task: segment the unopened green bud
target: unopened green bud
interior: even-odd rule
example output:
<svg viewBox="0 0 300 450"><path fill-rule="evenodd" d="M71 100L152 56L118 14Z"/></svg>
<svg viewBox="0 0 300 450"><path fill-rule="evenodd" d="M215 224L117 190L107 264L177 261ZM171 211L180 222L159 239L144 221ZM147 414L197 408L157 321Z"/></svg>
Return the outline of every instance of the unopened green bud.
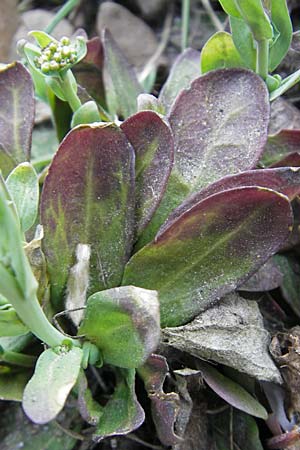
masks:
<svg viewBox="0 0 300 450"><path fill-rule="evenodd" d="M52 41L49 45L49 48L53 53L56 52L57 48L57 44L56 44L53 42Z"/></svg>
<svg viewBox="0 0 300 450"><path fill-rule="evenodd" d="M60 40L60 43L64 46L70 45L70 40L69 38L64 36L64 38L63 36Z"/></svg>
<svg viewBox="0 0 300 450"><path fill-rule="evenodd" d="M42 72L47 73L50 71L50 64L47 62L43 62L41 66L41 68Z"/></svg>

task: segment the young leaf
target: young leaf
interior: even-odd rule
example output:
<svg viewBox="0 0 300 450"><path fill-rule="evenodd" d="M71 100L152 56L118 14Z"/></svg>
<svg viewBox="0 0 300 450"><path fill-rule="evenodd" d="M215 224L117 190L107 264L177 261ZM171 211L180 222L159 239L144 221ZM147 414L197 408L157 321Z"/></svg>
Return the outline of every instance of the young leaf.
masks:
<svg viewBox="0 0 300 450"><path fill-rule="evenodd" d="M264 407L241 386L225 376L211 366L203 362L197 362L197 365L204 379L211 389L232 406L255 417L261 418L267 420L268 414Z"/></svg>
<svg viewBox="0 0 300 450"><path fill-rule="evenodd" d="M32 165L28 163L22 163L17 166L9 175L6 181L7 186L11 196L16 206L20 220L21 226L23 232L27 231L34 223L36 219L38 211L39 189L38 177Z"/></svg>
<svg viewBox="0 0 300 450"><path fill-rule="evenodd" d="M104 30L102 38L104 49L104 59L105 81L106 101L110 112L112 116L120 116L125 119L126 118L137 112L137 96L142 93L142 88L139 84L133 68L130 66L108 30Z"/></svg>
<svg viewBox="0 0 300 450"><path fill-rule="evenodd" d="M152 352L157 348L159 341L160 334L159 317L159 305L156 292L142 289L131 286L111 289L96 293L88 299L85 315L78 331L79 335L83 334L98 347L106 363L125 368L135 368L141 366Z"/></svg>
<svg viewBox="0 0 300 450"><path fill-rule="evenodd" d="M197 358L214 361L233 368L256 379L281 383L282 381L279 371L270 356L269 351L270 338L264 327L263 319L256 302L245 299L233 292L220 300L219 304L212 307L200 314L189 324L175 328L167 328L163 330L163 340L164 344L190 354Z"/></svg>
<svg viewBox="0 0 300 450"><path fill-rule="evenodd" d="M241 14L236 4L235 0L219 0L219 2L221 5L224 11L230 16L241 18Z"/></svg>
<svg viewBox="0 0 300 450"><path fill-rule="evenodd" d="M132 145L135 151L136 158L135 162L136 176L136 196L137 231L139 235L151 219L153 214L157 208L165 191L166 185L173 165L174 151L174 143L172 134L168 125L154 112L148 111L140 112L129 118L121 125L121 128Z"/></svg>
<svg viewBox="0 0 300 450"><path fill-rule="evenodd" d="M192 81L200 76L200 52L190 48L188 48L181 54L177 57L172 67L168 78L162 88L159 95L159 99L164 106L169 110L172 104L181 90L185 89L189 87Z"/></svg>
<svg viewBox="0 0 300 450"><path fill-rule="evenodd" d="M214 34L206 43L202 49L201 54L201 70L202 74L203 74L212 70L219 69L237 67L248 67L243 62L233 42L231 34L222 31Z"/></svg>
<svg viewBox="0 0 300 450"><path fill-rule="evenodd" d="M142 249L132 257L126 267L123 281L124 285L131 285L158 290L160 302L162 326L175 326L185 323L212 304L223 295L232 291L253 273L271 256L277 251L288 236L292 220L290 205L287 197L265 188L248 187L229 190L211 196L198 203L156 236L155 240Z"/></svg>
<svg viewBox="0 0 300 450"><path fill-rule="evenodd" d="M47 423L54 419L62 409L69 394L76 382L79 373L82 356L82 350L76 346L69 350L63 347L59 348L45 350L38 359L33 376L26 386L23 397L23 408L26 414L34 423L41 424Z"/></svg>
<svg viewBox="0 0 300 450"><path fill-rule="evenodd" d="M292 40L292 33L293 31L292 24L286 0L271 0L271 16L272 24L275 25L278 35L274 43L270 46L269 59L269 68L270 72L274 71L280 63L288 51Z"/></svg>
<svg viewBox="0 0 300 450"><path fill-rule="evenodd" d="M0 69L0 94L1 104L5 105L5 109L0 116L0 144L7 154L0 156L0 161L2 165L2 158L7 159L8 156L14 160L16 164L29 159L30 155L31 137L34 119L34 93L32 80L29 73L21 63L16 62L6 66L4 69ZM4 165L3 170L6 171ZM6 176L8 173L4 173Z"/></svg>
<svg viewBox="0 0 300 450"><path fill-rule="evenodd" d="M174 166L162 201L153 218L138 242L138 248L153 239L158 229L164 222L172 210L177 206L190 194L225 176L234 174L255 167L266 141L269 116L269 95L264 82L255 74L246 69L222 69L211 72L193 81L191 88L182 92L178 97L173 105L169 115L170 124L173 132L175 144Z"/></svg>
<svg viewBox="0 0 300 450"><path fill-rule="evenodd" d="M139 427L144 422L145 416L143 409L137 400L135 392L135 369L126 370L124 369L120 369L116 372L117 378L117 384L113 395L108 402L103 410L103 412L96 430L93 436L94 441L99 442L106 437L110 436L127 434Z"/></svg>
<svg viewBox="0 0 300 450"><path fill-rule="evenodd" d="M246 22L251 30L256 41L269 40L273 38L273 29L270 20L267 15L265 11L261 0L235 0L237 8L245 22Z"/></svg>
<svg viewBox="0 0 300 450"><path fill-rule="evenodd" d="M67 281L69 268L74 265L75 250L78 243L91 245L89 294L120 284L124 266L128 258L132 243L134 212L134 152L123 132L113 124L95 124L78 127L70 132L61 144L55 156L44 184L41 202L41 219L45 233L43 247L47 261L52 289L52 298L57 306L62 304L62 296Z"/></svg>
<svg viewBox="0 0 300 450"><path fill-rule="evenodd" d="M250 69L254 71L256 70L256 47L254 39L250 29L243 19L239 19L235 17L231 16L230 19L230 25L232 34L232 38L235 46L242 60L246 66Z"/></svg>

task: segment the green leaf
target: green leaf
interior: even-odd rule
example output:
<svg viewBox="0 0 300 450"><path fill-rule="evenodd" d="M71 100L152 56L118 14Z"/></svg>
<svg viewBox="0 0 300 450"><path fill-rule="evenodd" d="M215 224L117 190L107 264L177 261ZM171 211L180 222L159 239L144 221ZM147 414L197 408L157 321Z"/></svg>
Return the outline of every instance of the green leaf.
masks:
<svg viewBox="0 0 300 450"><path fill-rule="evenodd" d="M167 123L161 119L159 115L154 112L148 111L142 111L132 116L122 123L121 128L132 145L135 151L136 193L136 208L137 232L139 235L151 219L161 200L165 191L169 176L172 169L174 156L174 143L172 133Z"/></svg>
<svg viewBox="0 0 300 450"><path fill-rule="evenodd" d="M288 51L292 40L292 35L293 31L292 24L286 0L271 0L271 18L272 22L275 26L277 31L279 34L274 43L270 45L269 60L269 69L271 72L275 70L282 60Z"/></svg>
<svg viewBox="0 0 300 450"><path fill-rule="evenodd" d="M271 256L277 251L288 236L292 221L290 205L287 197L265 188L250 187L228 190L211 196L196 204L156 235L153 241L134 255L126 266L123 282L124 285L133 285L158 291L161 311L161 326L175 326L185 323L212 304L223 295L232 291L253 273Z"/></svg>
<svg viewBox="0 0 300 450"><path fill-rule="evenodd" d="M241 18L241 14L238 8L237 7L235 0L219 0L219 2L221 5L224 11L230 16Z"/></svg>
<svg viewBox="0 0 300 450"><path fill-rule="evenodd" d="M3 156L7 159L7 155L16 163L22 162L30 158L31 137L34 119L34 93L32 80L29 73L21 63L15 62L0 70L0 98L1 104L5 106L0 115L0 144L7 154ZM6 172L4 164L3 170ZM4 173L5 177L8 174Z"/></svg>
<svg viewBox="0 0 300 450"><path fill-rule="evenodd" d="M31 371L25 370L17 372L8 370L8 373L0 374L0 400L12 401L21 402L23 394L24 389L31 375Z"/></svg>
<svg viewBox="0 0 300 450"><path fill-rule="evenodd" d="M99 122L102 120L101 119L97 105L95 101L89 101L85 103L73 114L71 125L72 128L78 125L83 124L90 124L95 122Z"/></svg>
<svg viewBox="0 0 300 450"><path fill-rule="evenodd" d="M231 416L227 409L225 412L213 416L210 422L216 450L227 450L231 447L232 438L234 447L244 450L264 450L260 440L258 427L255 420L249 415L234 409ZM227 431L232 428L232 435Z"/></svg>
<svg viewBox="0 0 300 450"><path fill-rule="evenodd" d="M87 379L83 370L81 369L78 382L78 408L81 415L84 420L90 424L94 426L98 424L103 412L103 407L93 399L91 390L89 389Z"/></svg>
<svg viewBox="0 0 300 450"><path fill-rule="evenodd" d="M114 116L120 116L124 119L137 112L137 96L143 92L142 88L138 82L136 75L134 71L125 58L108 30L104 30L102 38L104 49L105 89L106 93L106 99L109 111Z"/></svg>
<svg viewBox="0 0 300 450"><path fill-rule="evenodd" d="M76 383L80 368L82 356L82 350L76 346L69 350L63 347L56 347L58 348L45 350L38 359L33 376L26 386L23 397L23 408L26 414L34 423L41 424L47 423L54 419L62 409L71 390Z"/></svg>
<svg viewBox="0 0 300 450"><path fill-rule="evenodd" d="M135 368L141 366L152 352L157 348L159 341L160 334L159 317L159 305L156 292L142 289L130 286L106 290L92 295L87 302L87 306L84 318L79 328L78 335L84 335L92 342L97 345L106 363L125 368Z"/></svg>
<svg viewBox="0 0 300 450"><path fill-rule="evenodd" d="M181 54L177 57L172 67L169 75L159 94L159 99L164 106L169 110L172 104L181 90L186 89L189 87L192 81L200 76L200 69L199 65L200 61L200 52L190 48L188 48Z"/></svg>
<svg viewBox="0 0 300 450"><path fill-rule="evenodd" d="M242 60L246 66L250 69L254 71L256 70L256 45L252 34L250 29L243 19L239 19L235 17L231 16L230 19L230 25L232 34L232 38L235 46Z"/></svg>
<svg viewBox="0 0 300 450"><path fill-rule="evenodd" d="M95 124L77 127L70 132L61 144L53 160L43 187L41 202L41 221L44 227L45 235L43 246L48 266L52 291L52 298L56 306L61 305L69 271L75 261L75 250L79 243L91 245L89 294L115 286L120 284L124 267L127 261L132 247L134 216L134 152L123 132L113 124Z"/></svg>
<svg viewBox="0 0 300 450"><path fill-rule="evenodd" d="M127 370L121 369L116 372L117 382L115 390L113 395L108 402L103 410L103 412L96 430L93 436L94 441L98 442L108 436L121 435L127 434L139 427L144 422L145 416L144 412L140 404L138 403L135 392L135 369Z"/></svg>
<svg viewBox="0 0 300 450"><path fill-rule="evenodd" d="M29 35L34 37L38 44L42 49L46 47L51 43L53 42L58 43L58 41L48 34L42 31L31 31L29 34Z"/></svg>
<svg viewBox="0 0 300 450"><path fill-rule="evenodd" d="M240 67L248 67L244 63L239 54L233 42L231 34L222 31L214 34L206 43L202 49L201 54L201 71L203 74L212 70L225 68Z"/></svg>
<svg viewBox="0 0 300 450"><path fill-rule="evenodd" d="M16 206L20 220L22 231L24 232L31 228L35 221L38 213L39 191L39 184L37 175L31 164L27 163L22 163L15 168L9 175L6 182L9 192Z"/></svg>
<svg viewBox="0 0 300 450"><path fill-rule="evenodd" d="M0 309L0 336L16 336L25 334L29 331L27 327L21 321L13 308L9 308L5 309Z"/></svg>
<svg viewBox="0 0 300 450"><path fill-rule="evenodd" d="M256 166L258 160L266 142L269 117L269 95L264 82L254 73L244 69L233 68L212 71L193 81L191 88L182 92L175 101L169 114L169 121L173 132L175 145L174 166L170 176L164 196L160 205L138 243L138 249L153 238L172 210L179 205L190 194L227 175L232 175Z"/></svg>
<svg viewBox="0 0 300 450"><path fill-rule="evenodd" d="M265 11L261 0L235 0L237 8L245 22L246 22L251 30L256 41L269 40L273 38L273 28L269 19Z"/></svg>

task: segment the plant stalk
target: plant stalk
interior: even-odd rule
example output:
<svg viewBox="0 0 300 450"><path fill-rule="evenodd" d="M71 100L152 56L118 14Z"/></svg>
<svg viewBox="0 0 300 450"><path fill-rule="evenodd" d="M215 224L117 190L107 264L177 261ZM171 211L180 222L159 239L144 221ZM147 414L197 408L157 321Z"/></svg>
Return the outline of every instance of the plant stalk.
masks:
<svg viewBox="0 0 300 450"><path fill-rule="evenodd" d="M263 39L265 40L257 41L257 55L256 70L257 74L261 76L264 80L266 79L268 75L269 53L269 42L267 39Z"/></svg>
<svg viewBox="0 0 300 450"><path fill-rule="evenodd" d="M80 0L68 0L56 14L52 20L49 24L45 29L45 33L51 34L55 28L64 17L65 17L79 4Z"/></svg>
<svg viewBox="0 0 300 450"><path fill-rule="evenodd" d="M10 351L4 351L0 356L0 360L1 362L14 365L29 368L34 367L34 366L36 362L37 358L33 356Z"/></svg>
<svg viewBox="0 0 300 450"><path fill-rule="evenodd" d="M190 0L182 0L182 27L181 46L181 50L183 51L187 48L188 44L189 27L190 15Z"/></svg>

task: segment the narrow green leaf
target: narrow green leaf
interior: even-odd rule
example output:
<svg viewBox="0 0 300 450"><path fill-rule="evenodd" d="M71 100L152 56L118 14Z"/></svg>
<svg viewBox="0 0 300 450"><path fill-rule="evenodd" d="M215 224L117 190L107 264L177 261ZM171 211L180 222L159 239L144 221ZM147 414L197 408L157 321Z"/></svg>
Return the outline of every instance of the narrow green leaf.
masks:
<svg viewBox="0 0 300 450"><path fill-rule="evenodd" d="M28 381L31 375L31 371L27 370L16 372L12 372L8 371L8 373L0 374L0 400L12 401L21 402L22 400L23 392Z"/></svg>
<svg viewBox="0 0 300 450"><path fill-rule="evenodd" d="M272 22L275 26L278 33L278 36L275 41L270 47L269 60L269 68L270 72L274 71L280 63L288 51L290 47L292 40L292 35L293 31L292 24L286 0L271 0L271 18Z"/></svg>
<svg viewBox="0 0 300 450"><path fill-rule="evenodd" d="M39 184L37 175L31 164L27 163L20 164L11 172L6 181L7 186L11 196L16 206L19 215L21 226L23 232L27 231L34 223L36 219L38 211L39 191Z"/></svg>
<svg viewBox="0 0 300 450"><path fill-rule="evenodd" d="M201 70L202 74L203 74L212 70L219 69L237 67L248 67L244 63L233 42L231 34L222 31L214 34L206 43L202 49L201 54Z"/></svg>
<svg viewBox="0 0 300 450"><path fill-rule="evenodd" d="M23 407L26 414L34 423L41 424L47 423L54 419L62 409L71 390L76 383L80 368L82 356L82 351L79 347L74 347L70 350L62 347L54 349L47 349L40 356L36 365L34 374L25 389L23 397Z"/></svg>
<svg viewBox="0 0 300 450"><path fill-rule="evenodd" d="M169 75L159 94L159 99L168 111L176 98L180 91L189 87L192 81L200 76L200 52L190 48L188 48L181 54L177 57L172 67Z"/></svg>
<svg viewBox="0 0 300 450"><path fill-rule="evenodd" d="M6 66L4 69L0 69L0 100L2 105L6 105L0 115L0 144L5 150L8 155L17 163L22 162L29 159L30 155L31 137L34 119L34 96L33 83L29 73L21 63L16 62Z"/></svg>
<svg viewBox="0 0 300 450"><path fill-rule="evenodd" d="M287 197L265 188L251 187L233 189L216 194L201 201L156 235L155 239L132 257L126 267L123 281L124 285L133 285L158 291L160 302L162 326L175 326L185 323L212 304L223 295L232 291L253 273L271 256L277 251L288 236L292 220L290 205Z"/></svg>
<svg viewBox="0 0 300 450"><path fill-rule="evenodd" d="M113 124L96 124L77 127L70 132L61 144L53 160L44 184L41 201L41 220L44 227L45 237L43 241L43 248L46 258L51 282L52 298L56 305L62 305L64 290L67 282L69 270L75 263L75 251L78 244L87 244L91 246L89 294L115 286L120 284L124 267L130 254L133 236L134 206L134 152L123 132Z"/></svg>
<svg viewBox="0 0 300 450"><path fill-rule="evenodd" d="M5 309L0 309L0 337L7 336L16 336L26 334L29 330L22 322L17 315L13 308L9 308Z"/></svg>
<svg viewBox="0 0 300 450"><path fill-rule="evenodd" d="M114 116L120 116L124 119L137 112L137 96L143 92L142 88L139 84L135 73L133 69L127 61L108 30L104 30L102 38L104 49L104 57L105 83L106 99L109 111Z"/></svg>
<svg viewBox="0 0 300 450"><path fill-rule="evenodd" d="M236 2L233 0L219 0L219 2L226 13L230 16L241 18L241 14L238 8L237 7Z"/></svg>
<svg viewBox="0 0 300 450"><path fill-rule="evenodd" d="M240 57L246 66L250 69L254 71L256 70L256 47L254 39L250 29L243 19L239 19L235 17L231 16L230 19L230 24L232 35L233 42L236 48L239 53Z"/></svg>
<svg viewBox="0 0 300 450"><path fill-rule="evenodd" d="M87 339L96 344L101 352L103 359L106 363L125 368L133 368L141 366L152 352L157 348L159 341L160 334L159 315L159 304L156 292L142 289L130 286L106 290L92 295L88 300L85 315L78 331L79 335L85 335Z"/></svg>
<svg viewBox="0 0 300 450"><path fill-rule="evenodd" d="M96 430L93 436L94 441L98 442L106 437L127 434L139 427L144 422L145 416L143 409L137 400L135 392L135 369L127 370L121 369L116 372L117 380L117 384L113 395L108 402L103 410L103 412Z"/></svg>
<svg viewBox="0 0 300 450"><path fill-rule="evenodd" d="M273 38L273 29L270 20L267 15L265 11L261 0L235 0L237 8L245 22L247 23L253 34L255 40L259 41L264 40L269 40Z"/></svg>

